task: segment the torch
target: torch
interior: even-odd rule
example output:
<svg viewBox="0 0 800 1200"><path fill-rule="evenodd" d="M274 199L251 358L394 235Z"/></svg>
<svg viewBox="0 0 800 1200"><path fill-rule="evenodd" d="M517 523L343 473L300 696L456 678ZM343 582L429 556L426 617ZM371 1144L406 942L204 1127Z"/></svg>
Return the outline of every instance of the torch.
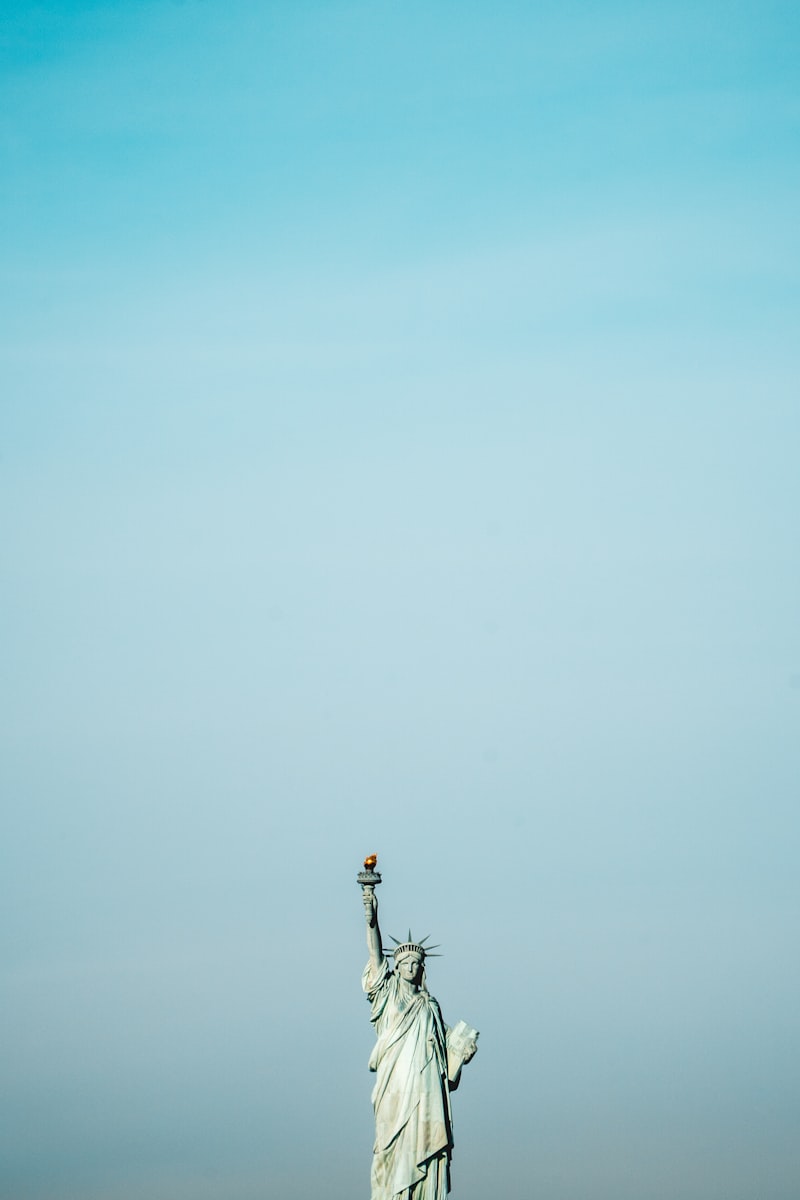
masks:
<svg viewBox="0 0 800 1200"><path fill-rule="evenodd" d="M377 854L371 854L364 859L363 869L357 874L357 883L361 886L364 896L368 892L373 895L375 886L382 882L381 874L375 870L377 862ZM374 924L375 915L373 910L373 918L371 924Z"/></svg>

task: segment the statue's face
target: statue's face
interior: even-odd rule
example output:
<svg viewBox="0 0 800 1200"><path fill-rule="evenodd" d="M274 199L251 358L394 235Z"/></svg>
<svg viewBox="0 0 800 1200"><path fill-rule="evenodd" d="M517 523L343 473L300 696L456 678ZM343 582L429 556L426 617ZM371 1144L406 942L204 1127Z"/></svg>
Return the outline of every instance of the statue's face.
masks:
<svg viewBox="0 0 800 1200"><path fill-rule="evenodd" d="M422 971L422 962L421 958L414 954L410 954L401 959L396 968L401 978L413 983L419 983Z"/></svg>

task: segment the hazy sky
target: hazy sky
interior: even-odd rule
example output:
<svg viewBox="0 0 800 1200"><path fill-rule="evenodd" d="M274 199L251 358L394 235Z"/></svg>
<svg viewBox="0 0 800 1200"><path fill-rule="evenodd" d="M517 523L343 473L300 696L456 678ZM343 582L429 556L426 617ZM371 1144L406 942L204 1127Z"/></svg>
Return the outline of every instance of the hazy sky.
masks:
<svg viewBox="0 0 800 1200"><path fill-rule="evenodd" d="M384 933L431 934L445 952L428 973L446 1016L481 1028L480 1051L455 1098L454 1200L795 1200L800 1193L798 778L800 774L799 10L795 3L457 0L222 0L4 3L0 57L0 447L3 866L0 1197L24 1200L368 1200L372 1125L367 1064L373 1036L358 980L366 955L356 872L365 853L379 852Z"/></svg>

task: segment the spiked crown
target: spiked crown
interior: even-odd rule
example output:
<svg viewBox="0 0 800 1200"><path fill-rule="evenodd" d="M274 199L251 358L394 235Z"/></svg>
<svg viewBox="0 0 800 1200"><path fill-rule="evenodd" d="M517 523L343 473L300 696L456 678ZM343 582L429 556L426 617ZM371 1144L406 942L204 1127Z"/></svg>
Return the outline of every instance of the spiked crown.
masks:
<svg viewBox="0 0 800 1200"><path fill-rule="evenodd" d="M431 952L438 948L438 944L426 947L426 943L431 935L427 935L419 941L415 941L409 928L407 940L402 942L390 935L391 940L395 943L394 947L384 952L393 954L395 962L410 954L416 954L422 962L428 957L437 957L441 956Z"/></svg>

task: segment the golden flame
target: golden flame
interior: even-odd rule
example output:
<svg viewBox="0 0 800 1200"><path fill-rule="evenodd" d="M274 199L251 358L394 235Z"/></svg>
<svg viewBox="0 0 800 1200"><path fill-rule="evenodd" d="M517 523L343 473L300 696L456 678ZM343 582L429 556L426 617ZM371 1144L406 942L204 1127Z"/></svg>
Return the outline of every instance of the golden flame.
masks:
<svg viewBox="0 0 800 1200"><path fill-rule="evenodd" d="M368 870L374 870L377 863L377 854L371 854L366 857L364 861L364 868Z"/></svg>

